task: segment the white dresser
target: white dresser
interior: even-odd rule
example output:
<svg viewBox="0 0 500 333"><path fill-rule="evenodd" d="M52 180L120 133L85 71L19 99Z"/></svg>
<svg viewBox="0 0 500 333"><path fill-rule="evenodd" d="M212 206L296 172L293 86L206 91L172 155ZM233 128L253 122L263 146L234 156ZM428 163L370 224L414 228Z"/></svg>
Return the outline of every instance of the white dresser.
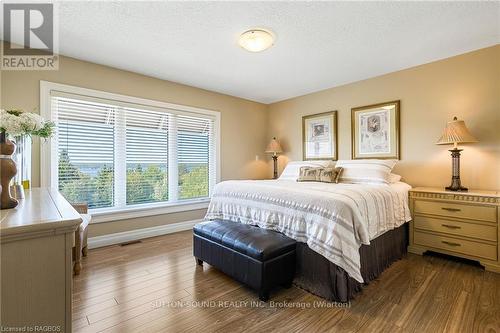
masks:
<svg viewBox="0 0 500 333"><path fill-rule="evenodd" d="M72 249L74 240L74 233L81 220L80 216L66 200L55 189L36 188L26 192L26 198L22 200L16 208L7 210L0 210L0 224L1 312L0 323L2 331L21 329L28 332L33 331L71 332Z"/></svg>

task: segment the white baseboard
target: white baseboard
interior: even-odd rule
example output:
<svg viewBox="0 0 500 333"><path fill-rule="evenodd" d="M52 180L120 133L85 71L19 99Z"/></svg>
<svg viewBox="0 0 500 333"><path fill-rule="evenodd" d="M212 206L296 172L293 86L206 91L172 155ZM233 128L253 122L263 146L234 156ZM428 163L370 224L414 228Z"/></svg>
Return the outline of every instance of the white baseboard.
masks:
<svg viewBox="0 0 500 333"><path fill-rule="evenodd" d="M163 225L154 227L138 229L134 230L98 236L88 238L88 247L89 249L118 244L131 241L152 237L183 231L192 229L194 225L202 221L203 220L192 220L188 221Z"/></svg>

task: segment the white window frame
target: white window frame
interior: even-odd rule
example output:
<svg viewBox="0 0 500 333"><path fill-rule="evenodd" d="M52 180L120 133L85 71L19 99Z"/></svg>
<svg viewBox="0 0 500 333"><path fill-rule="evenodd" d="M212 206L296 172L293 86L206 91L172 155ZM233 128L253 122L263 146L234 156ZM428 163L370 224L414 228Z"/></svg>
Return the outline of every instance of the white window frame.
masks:
<svg viewBox="0 0 500 333"><path fill-rule="evenodd" d="M215 119L214 123L215 155L216 162L215 179L215 183L220 182L220 112L218 111L170 103L102 91L46 81L40 81L40 115L46 119L52 120L51 99L51 92L54 91L77 95L87 96L115 101L142 105L162 109L175 110L199 114L209 115ZM92 213L93 216L92 223L97 223L156 215L202 209L207 208L214 184L210 184L209 189L210 191L209 198L186 200L179 202L167 202L144 204L124 208L112 209L100 209ZM57 163L57 136L45 141L42 139L40 147L41 187L48 187L57 188L57 169L52 167Z"/></svg>

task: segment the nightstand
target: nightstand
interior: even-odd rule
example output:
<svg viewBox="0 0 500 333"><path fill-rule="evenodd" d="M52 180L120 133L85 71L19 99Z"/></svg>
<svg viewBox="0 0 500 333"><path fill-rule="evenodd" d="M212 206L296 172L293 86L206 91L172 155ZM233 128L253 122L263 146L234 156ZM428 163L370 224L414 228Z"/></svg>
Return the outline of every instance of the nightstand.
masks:
<svg viewBox="0 0 500 333"><path fill-rule="evenodd" d="M499 246L500 232L499 224L500 200L499 192L494 191L487 191L471 190L467 192L452 192L437 188L418 187L410 190L410 208L413 219L410 225L410 244L407 251L417 254L422 254L428 250L479 261L487 270L500 273L500 250Z"/></svg>

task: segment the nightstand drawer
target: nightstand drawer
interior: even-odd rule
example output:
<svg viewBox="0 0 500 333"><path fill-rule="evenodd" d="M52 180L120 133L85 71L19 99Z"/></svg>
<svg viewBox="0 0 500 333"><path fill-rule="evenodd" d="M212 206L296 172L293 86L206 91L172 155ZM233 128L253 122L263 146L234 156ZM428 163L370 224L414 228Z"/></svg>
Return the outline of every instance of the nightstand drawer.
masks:
<svg viewBox="0 0 500 333"><path fill-rule="evenodd" d="M414 243L416 244L444 250L487 259L493 260L497 260L497 246L471 241L459 239L415 231L414 236Z"/></svg>
<svg viewBox="0 0 500 333"><path fill-rule="evenodd" d="M436 232L441 232L466 237L470 237L492 241L497 241L497 229L495 226L474 224L472 223L453 221L435 218L420 216L415 216L414 223L415 228Z"/></svg>
<svg viewBox="0 0 500 333"><path fill-rule="evenodd" d="M415 200L414 205L415 205L414 209L415 213L429 214L449 217L464 218L483 221L497 222L496 211L496 207L490 206L484 206L452 203L436 201Z"/></svg>

